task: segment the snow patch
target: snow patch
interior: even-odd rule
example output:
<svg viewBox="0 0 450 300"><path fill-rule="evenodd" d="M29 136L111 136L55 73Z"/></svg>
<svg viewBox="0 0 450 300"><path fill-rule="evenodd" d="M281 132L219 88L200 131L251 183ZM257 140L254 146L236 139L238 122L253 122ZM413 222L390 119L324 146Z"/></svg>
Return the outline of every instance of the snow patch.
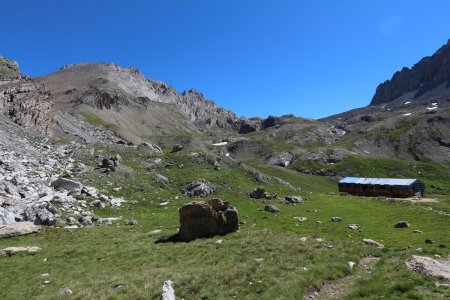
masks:
<svg viewBox="0 0 450 300"><path fill-rule="evenodd" d="M409 116L413 113L406 113L404 114L402 115L404 116Z"/></svg>
<svg viewBox="0 0 450 300"><path fill-rule="evenodd" d="M425 109L430 110L434 110L439 108L436 106L432 106L434 107L428 107Z"/></svg>
<svg viewBox="0 0 450 300"><path fill-rule="evenodd" d="M407 105L411 103L411 102L412 101L408 101L403 104Z"/></svg>
<svg viewBox="0 0 450 300"><path fill-rule="evenodd" d="M221 143L217 143L211 144L214 146L223 146L228 144L228 142L219 142Z"/></svg>

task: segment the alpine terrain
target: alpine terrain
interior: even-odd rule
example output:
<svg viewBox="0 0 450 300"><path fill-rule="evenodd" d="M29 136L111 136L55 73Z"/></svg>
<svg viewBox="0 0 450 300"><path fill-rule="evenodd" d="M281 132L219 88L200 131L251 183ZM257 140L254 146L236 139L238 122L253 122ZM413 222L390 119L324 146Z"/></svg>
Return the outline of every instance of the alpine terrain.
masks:
<svg viewBox="0 0 450 300"><path fill-rule="evenodd" d="M0 264L0 299L404 299L450 299L450 42L410 68L406 67L378 86L369 105L317 120L291 115L245 118L221 107L194 88L181 92L166 83L145 77L139 69L99 62L66 65L53 73L34 78L21 74L17 62L0 56ZM338 192L338 181L345 177L393 178L417 179L426 184L424 195L409 198L367 197Z"/></svg>

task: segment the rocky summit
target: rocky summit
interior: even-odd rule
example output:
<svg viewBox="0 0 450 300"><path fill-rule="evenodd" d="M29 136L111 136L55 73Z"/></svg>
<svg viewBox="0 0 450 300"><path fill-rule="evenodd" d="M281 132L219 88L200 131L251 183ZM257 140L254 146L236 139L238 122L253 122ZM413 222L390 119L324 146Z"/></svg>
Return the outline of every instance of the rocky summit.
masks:
<svg viewBox="0 0 450 300"><path fill-rule="evenodd" d="M78 299L355 299L447 299L449 282L450 150L450 104L447 44L409 69L404 69L378 87L370 105L318 120L295 116L241 117L215 103L194 88L179 93L169 84L146 77L140 70L111 63L79 63L65 66L53 73L35 78L20 74L17 62L0 57L0 220L0 299L19 299L72 297ZM408 192L408 198L392 198L394 189ZM411 184L394 186L380 183L393 179ZM364 194L367 190L378 191L380 195L358 196L349 193ZM409 194L412 185L420 185L420 193ZM375 184L360 184L359 180L368 180Z"/></svg>

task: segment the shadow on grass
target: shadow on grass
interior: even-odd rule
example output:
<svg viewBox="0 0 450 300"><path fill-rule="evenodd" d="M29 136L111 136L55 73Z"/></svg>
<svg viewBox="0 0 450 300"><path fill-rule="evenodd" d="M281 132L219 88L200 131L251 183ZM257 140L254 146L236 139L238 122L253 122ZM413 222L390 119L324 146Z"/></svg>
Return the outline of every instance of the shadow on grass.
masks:
<svg viewBox="0 0 450 300"><path fill-rule="evenodd" d="M172 235L168 237L162 237L156 241L155 240L155 244L166 243L170 242L174 243L181 242L186 242L179 239L179 233Z"/></svg>

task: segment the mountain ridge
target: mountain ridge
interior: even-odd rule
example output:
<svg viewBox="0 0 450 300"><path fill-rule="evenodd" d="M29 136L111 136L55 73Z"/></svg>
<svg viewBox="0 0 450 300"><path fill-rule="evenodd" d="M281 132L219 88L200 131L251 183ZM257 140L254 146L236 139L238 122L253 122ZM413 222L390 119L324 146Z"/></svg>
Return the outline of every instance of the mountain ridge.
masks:
<svg viewBox="0 0 450 300"><path fill-rule="evenodd" d="M441 47L433 55L424 57L410 68L404 67L399 71L395 72L390 80L387 80L379 85L369 105L372 106L391 102L407 93L412 93L408 97L403 100L410 101L422 97L431 96L430 92L442 85L440 95L445 94L450 96L450 38L447 43Z"/></svg>

